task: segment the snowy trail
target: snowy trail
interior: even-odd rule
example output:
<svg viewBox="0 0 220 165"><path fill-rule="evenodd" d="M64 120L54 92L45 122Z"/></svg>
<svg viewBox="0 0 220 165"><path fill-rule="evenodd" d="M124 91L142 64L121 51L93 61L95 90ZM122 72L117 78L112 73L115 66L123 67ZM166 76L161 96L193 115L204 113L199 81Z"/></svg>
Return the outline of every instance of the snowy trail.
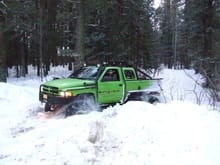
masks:
<svg viewBox="0 0 220 165"><path fill-rule="evenodd" d="M165 69L164 69L160 75L163 79L162 84L163 92L166 98L166 101L169 102L173 100L186 101L195 102L193 103L202 104L211 104L209 92L205 89L204 90L201 86L203 82L202 76L198 74L194 74L194 70L177 70L174 72L173 70Z"/></svg>
<svg viewBox="0 0 220 165"><path fill-rule="evenodd" d="M60 164L81 165L93 164L98 165L134 165L138 164L157 165L165 164L174 165L220 165L220 156L220 112L208 109L207 106L194 104L196 102L194 94L186 93L194 88L194 83L190 77L186 76L185 71L164 70L161 75L164 78L162 84L168 103L161 103L154 105L144 102L132 101L125 104L107 108L102 112L94 112L84 115L77 115L66 118L58 117L47 119L39 117L39 113L43 112L43 107L38 100L38 82L32 80L23 82L11 81L11 84L0 83L0 165L27 165L31 164L36 165ZM198 75L194 75L192 71L188 70L187 73L199 79ZM201 90L199 86L196 90Z"/></svg>

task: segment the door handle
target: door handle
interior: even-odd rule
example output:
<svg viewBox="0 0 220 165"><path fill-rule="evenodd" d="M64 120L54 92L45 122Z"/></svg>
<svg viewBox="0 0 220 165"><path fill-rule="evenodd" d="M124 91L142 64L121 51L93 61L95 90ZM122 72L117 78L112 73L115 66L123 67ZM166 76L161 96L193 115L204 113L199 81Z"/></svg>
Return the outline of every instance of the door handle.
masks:
<svg viewBox="0 0 220 165"><path fill-rule="evenodd" d="M119 84L119 86L123 86L123 84Z"/></svg>

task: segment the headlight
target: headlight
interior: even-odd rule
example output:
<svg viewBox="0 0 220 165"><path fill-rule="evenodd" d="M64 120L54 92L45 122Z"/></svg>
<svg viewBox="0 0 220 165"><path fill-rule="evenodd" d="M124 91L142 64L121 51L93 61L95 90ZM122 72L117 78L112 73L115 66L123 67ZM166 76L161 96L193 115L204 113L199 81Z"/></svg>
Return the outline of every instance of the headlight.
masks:
<svg viewBox="0 0 220 165"><path fill-rule="evenodd" d="M40 86L40 92L43 92L43 86Z"/></svg>
<svg viewBox="0 0 220 165"><path fill-rule="evenodd" d="M69 97L73 96L73 93L69 91L65 91L67 92L60 92L60 95L63 97Z"/></svg>

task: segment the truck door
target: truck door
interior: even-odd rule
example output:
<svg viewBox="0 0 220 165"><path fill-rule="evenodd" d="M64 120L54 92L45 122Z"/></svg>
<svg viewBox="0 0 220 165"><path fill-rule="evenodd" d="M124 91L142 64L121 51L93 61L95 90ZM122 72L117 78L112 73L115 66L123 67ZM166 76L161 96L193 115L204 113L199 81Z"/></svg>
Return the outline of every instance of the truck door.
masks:
<svg viewBox="0 0 220 165"><path fill-rule="evenodd" d="M103 72L98 81L98 101L100 104L104 104L121 102L123 98L124 88L122 76L123 75L119 74L119 69L117 68L108 68Z"/></svg>

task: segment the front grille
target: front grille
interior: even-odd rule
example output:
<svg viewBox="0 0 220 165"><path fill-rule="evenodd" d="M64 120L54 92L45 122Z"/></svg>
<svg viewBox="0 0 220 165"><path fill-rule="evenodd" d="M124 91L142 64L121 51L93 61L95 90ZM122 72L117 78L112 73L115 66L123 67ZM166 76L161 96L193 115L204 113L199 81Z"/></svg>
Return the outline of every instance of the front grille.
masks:
<svg viewBox="0 0 220 165"><path fill-rule="evenodd" d="M57 87L45 86L44 84L43 88L43 92L46 94L58 95L58 93L59 91Z"/></svg>

